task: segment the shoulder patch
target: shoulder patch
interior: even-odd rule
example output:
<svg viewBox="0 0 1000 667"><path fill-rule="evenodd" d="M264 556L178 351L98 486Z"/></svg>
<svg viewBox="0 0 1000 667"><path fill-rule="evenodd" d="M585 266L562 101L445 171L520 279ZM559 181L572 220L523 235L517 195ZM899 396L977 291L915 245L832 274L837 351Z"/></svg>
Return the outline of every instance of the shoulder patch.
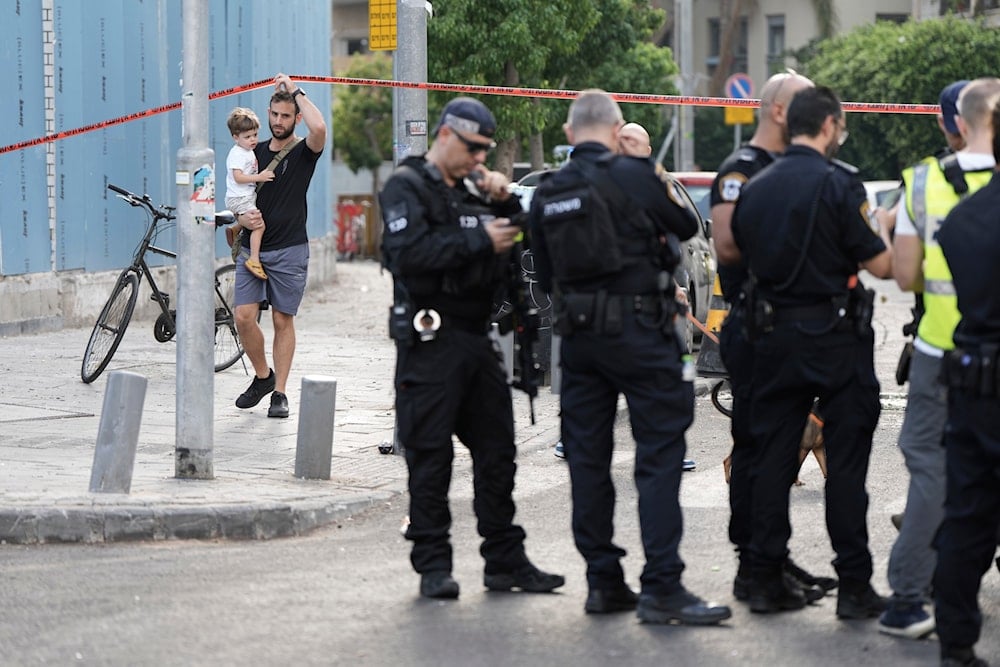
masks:
<svg viewBox="0 0 1000 667"><path fill-rule="evenodd" d="M388 233L395 234L401 232L406 229L408 224L407 213L407 207L405 201L385 208L383 216Z"/></svg>
<svg viewBox="0 0 1000 667"><path fill-rule="evenodd" d="M739 149L737 153L736 159L739 161L743 161L752 162L756 160L756 154L754 150L750 148L745 147Z"/></svg>
<svg viewBox="0 0 1000 667"><path fill-rule="evenodd" d="M726 202L734 202L738 200L743 186L749 179L744 173L734 171L726 174L718 178L719 197Z"/></svg>

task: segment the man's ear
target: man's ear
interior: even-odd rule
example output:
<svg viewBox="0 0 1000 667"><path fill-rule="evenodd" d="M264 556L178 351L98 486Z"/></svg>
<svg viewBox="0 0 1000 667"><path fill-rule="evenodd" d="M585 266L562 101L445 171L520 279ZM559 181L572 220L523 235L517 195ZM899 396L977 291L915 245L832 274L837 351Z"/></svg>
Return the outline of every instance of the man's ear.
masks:
<svg viewBox="0 0 1000 667"><path fill-rule="evenodd" d="M563 123L563 130L569 144L572 145L576 145L573 138L574 136L573 131L571 127L568 123Z"/></svg>

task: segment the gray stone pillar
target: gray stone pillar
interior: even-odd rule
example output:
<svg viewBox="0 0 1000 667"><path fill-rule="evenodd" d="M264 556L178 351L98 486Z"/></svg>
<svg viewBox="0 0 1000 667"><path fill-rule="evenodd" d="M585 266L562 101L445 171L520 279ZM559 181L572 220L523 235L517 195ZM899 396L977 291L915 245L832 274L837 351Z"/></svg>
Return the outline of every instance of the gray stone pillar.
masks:
<svg viewBox="0 0 1000 667"><path fill-rule="evenodd" d="M299 478L312 479L330 479L336 393L336 379L324 376L306 376L302 378L295 467L295 476Z"/></svg>
<svg viewBox="0 0 1000 667"><path fill-rule="evenodd" d="M103 403L89 489L90 492L129 493L147 384L147 379L139 374L122 371L109 372Z"/></svg>

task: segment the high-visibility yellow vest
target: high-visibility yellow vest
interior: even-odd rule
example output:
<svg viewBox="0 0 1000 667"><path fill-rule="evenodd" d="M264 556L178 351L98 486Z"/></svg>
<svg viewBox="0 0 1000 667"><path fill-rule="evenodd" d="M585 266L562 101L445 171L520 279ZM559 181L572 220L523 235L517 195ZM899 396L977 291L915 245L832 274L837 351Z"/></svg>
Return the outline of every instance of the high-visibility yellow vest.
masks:
<svg viewBox="0 0 1000 667"><path fill-rule="evenodd" d="M969 190L960 196L946 178L938 159L931 157L903 171L907 211L923 241L924 251L923 269L924 287L923 297L924 313L920 321L917 334L921 339L942 350L954 349L953 334L960 319L956 296L951 274L943 253L937 241L937 232L948 213L961 199L976 191L991 179L993 170L976 170L963 173Z"/></svg>

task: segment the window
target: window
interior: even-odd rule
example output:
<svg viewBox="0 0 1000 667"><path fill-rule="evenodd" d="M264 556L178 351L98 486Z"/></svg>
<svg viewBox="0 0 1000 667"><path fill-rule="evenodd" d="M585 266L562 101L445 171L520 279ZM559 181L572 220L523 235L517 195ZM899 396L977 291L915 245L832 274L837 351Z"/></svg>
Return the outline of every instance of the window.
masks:
<svg viewBox="0 0 1000 667"><path fill-rule="evenodd" d="M732 45L732 61L728 73L747 72L748 21L746 17L740 17L739 22ZM719 18L711 18L708 22L709 37L708 42L708 49L709 55L706 59L706 65L710 76L714 73L720 62L722 36Z"/></svg>
<svg viewBox="0 0 1000 667"><path fill-rule="evenodd" d="M906 22L910 18L910 14L888 13L876 13L876 21L887 21L901 24Z"/></svg>
<svg viewBox="0 0 1000 667"><path fill-rule="evenodd" d="M767 16L767 69L769 76L785 70L785 19L784 15Z"/></svg>
<svg viewBox="0 0 1000 667"><path fill-rule="evenodd" d="M369 53L368 42L368 38L347 39L347 55L364 54Z"/></svg>

